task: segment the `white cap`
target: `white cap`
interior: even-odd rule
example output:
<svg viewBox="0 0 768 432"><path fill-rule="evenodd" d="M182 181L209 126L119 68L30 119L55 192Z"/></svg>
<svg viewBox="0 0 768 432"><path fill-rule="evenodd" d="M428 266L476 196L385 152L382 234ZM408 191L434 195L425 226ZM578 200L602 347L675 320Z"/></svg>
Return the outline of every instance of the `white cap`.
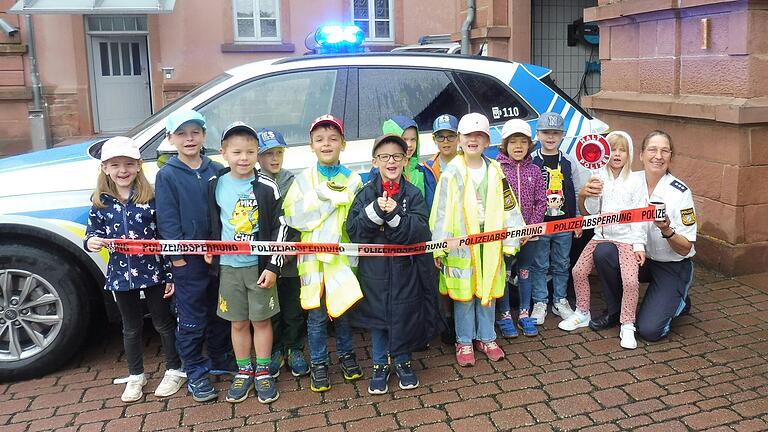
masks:
<svg viewBox="0 0 768 432"><path fill-rule="evenodd" d="M490 137L490 127L488 118L482 114L478 113L470 113L465 115L460 119L457 130L461 134L468 134L474 132L482 132Z"/></svg>
<svg viewBox="0 0 768 432"><path fill-rule="evenodd" d="M530 125L526 121L519 119L513 119L508 121L503 125L502 132L502 141L513 134L520 133L530 138L532 137L532 131Z"/></svg>
<svg viewBox="0 0 768 432"><path fill-rule="evenodd" d="M124 156L137 160L141 160L141 155L138 143L129 137L119 136L108 139L102 146L100 156L100 160L103 162L115 157Z"/></svg>

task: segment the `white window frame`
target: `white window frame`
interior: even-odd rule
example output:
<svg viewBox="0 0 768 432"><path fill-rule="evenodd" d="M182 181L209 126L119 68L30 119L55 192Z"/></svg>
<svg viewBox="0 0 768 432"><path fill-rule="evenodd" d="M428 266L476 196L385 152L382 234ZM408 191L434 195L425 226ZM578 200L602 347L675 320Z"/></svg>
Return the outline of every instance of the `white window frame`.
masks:
<svg viewBox="0 0 768 432"><path fill-rule="evenodd" d="M243 18L238 18L237 13L237 0L232 0L233 27L234 33L234 42L268 42L281 41L282 39L281 35L280 0L273 0L275 5L276 35L275 37L266 37L256 36L252 37L239 35L238 20ZM255 35L261 35L261 24L259 4L259 0L251 0L254 15L252 19L254 23L254 31Z"/></svg>
<svg viewBox="0 0 768 432"><path fill-rule="evenodd" d="M365 40L365 42L394 42L394 0L388 0L389 18L388 17L389 25L389 38L379 38L369 37L375 33L375 25L376 21L386 21L375 18L375 11L374 0L368 0L368 20L369 35ZM357 21L364 21L355 18L354 4L354 0L350 0L350 9L351 19L353 24Z"/></svg>

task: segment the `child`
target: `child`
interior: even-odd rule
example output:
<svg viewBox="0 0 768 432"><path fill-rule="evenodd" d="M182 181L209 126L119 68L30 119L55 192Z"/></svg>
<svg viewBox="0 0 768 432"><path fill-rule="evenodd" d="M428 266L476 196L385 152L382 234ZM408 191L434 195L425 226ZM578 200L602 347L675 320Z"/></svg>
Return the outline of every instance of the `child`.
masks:
<svg viewBox="0 0 768 432"><path fill-rule="evenodd" d="M289 370L295 376L301 376L309 374L309 367L303 355L304 339L306 332L306 313L301 307L299 298L300 284L295 256L285 256L280 276L277 281L277 288L280 307L280 313L272 318L273 341L270 372L273 377L277 377L286 357ZM262 128L258 131L259 151L258 156L260 172L277 182L279 189L283 194L288 191L294 180L294 174L288 170L282 168L284 153L287 146L281 132ZM288 228L286 241L299 241L300 237L298 231L292 228Z"/></svg>
<svg viewBox="0 0 768 432"><path fill-rule="evenodd" d="M350 311L350 321L357 327L367 328L371 330L373 370L368 389L369 394L383 394L387 392L390 373L388 356L392 357L401 389L412 389L418 387L419 381L411 367L411 353L424 347L442 330L442 322L438 313L436 291L437 273L428 254L411 256L393 257L360 257L358 275L365 297ZM406 142L399 135L384 135L375 141L373 149L373 164L380 174L370 180L356 196L347 219L347 230L350 240L357 243L398 244L405 245L427 241L431 238L426 203L419 190L403 178L407 148Z"/></svg>
<svg viewBox="0 0 768 432"><path fill-rule="evenodd" d="M339 163L340 152L346 147L342 122L328 113L314 120L310 128L310 147L318 159L317 164L301 172L296 178L284 198L283 207L287 224L300 232L302 242L319 243L331 243L348 242L348 237L344 226L348 212L355 195L362 185L361 177ZM301 282L301 304L304 309L309 310L307 323L311 362L310 370L311 390L317 392L328 391L331 386L328 373L327 328L328 314L334 319L336 340L336 348L345 380L352 381L362 377L362 371L353 352L352 333L347 317L342 314L363 296L360 287L351 267L357 261L346 256L322 253L298 255L298 269Z"/></svg>
<svg viewBox="0 0 768 432"><path fill-rule="evenodd" d="M229 323L216 316L218 284L209 274L209 266L200 255L176 255L171 257L173 279L176 285L177 347L188 378L188 389L195 401L202 402L217 399L217 394L208 377L208 373L219 374L238 371L231 355ZM158 227L161 238L168 240L199 240L208 238L211 214L208 204L208 181L223 167L200 153L205 139L205 119L196 110L178 111L168 117L166 127L167 139L179 151L158 172L155 183ZM207 347L209 358L203 355L204 342Z"/></svg>
<svg viewBox="0 0 768 432"><path fill-rule="evenodd" d="M452 160L441 175L430 218L432 240L439 241L451 238L521 226L524 224L516 199L498 163L482 156L490 141L489 119L478 113L470 113L461 118L458 126L459 144L464 152ZM519 240L510 238L503 241L461 247L434 252L435 265L443 271L440 281L440 293L449 295L454 301L454 312L456 339L456 356L459 366L472 366L475 362L473 347L485 353L491 361L497 361L504 357L504 352L495 341L494 317L495 313L494 299L501 297L504 291L506 271L502 255L514 255L519 247Z"/></svg>
<svg viewBox="0 0 768 432"><path fill-rule="evenodd" d="M639 284L638 278L639 268L645 262L645 224L634 223L596 228L593 239L586 246L573 270L574 284L576 291L577 310L568 318L559 323L559 328L568 331L587 326L590 320L590 288L588 277L593 265L593 251L600 242L613 242L618 249L623 288L621 315L620 345L627 349L635 349L637 345L635 338L635 313L637 308ZM608 134L607 139L611 147L611 159L605 169L599 171L599 176L592 179L603 184L601 197L587 197L579 202L583 214L594 214L604 212L616 212L627 209L643 207L645 203L644 188L640 177L630 175L633 151L632 139L626 132L616 131Z"/></svg>
<svg viewBox="0 0 768 432"><path fill-rule="evenodd" d="M259 402L269 404L279 397L274 378L269 371L272 337L271 318L281 311L275 285L283 261L282 256L224 255L216 258L206 254L206 260L210 263L215 260L214 268L218 270L220 280L217 316L231 322L231 334L238 370L232 381L226 396L227 402L238 403L246 399L252 386L255 386ZM212 215L221 215L212 219L210 239L226 241L285 241L286 228L279 204L280 196L277 183L264 174L258 173L255 169L259 147L256 131L244 123L235 121L223 131L220 151L229 167L220 171L209 183L209 197ZM252 346L256 353L256 368L252 365L251 352ZM251 344L251 326L253 330L253 344Z"/></svg>
<svg viewBox="0 0 768 432"><path fill-rule="evenodd" d="M439 180L441 172L456 155L458 146L458 136L457 131L458 119L450 114L443 114L434 119L432 138L439 151L432 159L425 161L423 165L432 173L435 181Z"/></svg>
<svg viewBox="0 0 768 432"><path fill-rule="evenodd" d="M166 299L173 294L174 286L166 276L166 264L159 255L125 255L111 251L108 265L105 289L113 292L122 319L124 344L130 377L117 381L127 384L120 400L133 403L141 399L147 380L144 374L142 337L143 333L144 310L139 293L143 290L154 327L160 335L166 363L166 372L154 395L161 397L174 395L184 384L186 377L180 369L181 363L175 347L175 323ZM98 176L97 187L92 197L93 206L90 211L84 244L87 251L98 252L107 245L109 239L123 238L140 239L157 239L154 193L142 170L142 162L138 144L128 137L115 137L106 141L101 148L101 169Z"/></svg>
<svg viewBox="0 0 768 432"><path fill-rule="evenodd" d="M573 162L557 149L564 135L563 119L558 113L548 112L541 115L537 122L536 136L542 147L532 154L533 162L540 168L546 184L548 208L543 220L546 222L576 217L576 198L573 179L575 170ZM529 273L532 285L533 309L531 315L538 325L543 324L547 313L548 290L547 285L547 274L551 272L553 284L553 313L564 319L569 317L573 312L566 298L570 261L569 255L573 236L580 237L581 231L574 233L569 232L540 236L533 252L533 262Z"/></svg>
<svg viewBox="0 0 768 432"><path fill-rule="evenodd" d="M502 141L497 158L504 172L506 179L520 203L520 210L526 224L538 224L543 221L547 202L544 181L539 168L534 164L530 154L533 148L532 133L529 124L523 120L513 119L505 123L502 130ZM519 305L518 325L525 336L533 336L538 334L534 320L529 315L531 303L531 288L530 271L534 254L538 243L536 237L523 242L517 257L517 271L520 306ZM507 288L504 296L498 301L501 308L501 318L496 322L504 337L517 337L517 332L511 318L510 305Z"/></svg>
<svg viewBox="0 0 768 432"><path fill-rule="evenodd" d="M436 180L431 171L419 163L420 154L419 149L419 133L418 126L413 119L403 116L394 116L384 122L382 129L383 134L394 134L402 137L406 142L408 147L406 156L408 160L406 168L404 172L405 177L408 181L419 189L426 201L429 210L431 207L436 186Z"/></svg>

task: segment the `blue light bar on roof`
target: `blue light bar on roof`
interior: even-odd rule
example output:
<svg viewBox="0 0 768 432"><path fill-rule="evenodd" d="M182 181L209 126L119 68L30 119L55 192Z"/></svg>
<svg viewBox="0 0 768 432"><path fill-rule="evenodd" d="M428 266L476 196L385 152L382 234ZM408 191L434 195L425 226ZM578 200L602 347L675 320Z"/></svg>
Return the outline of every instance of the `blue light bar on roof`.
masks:
<svg viewBox="0 0 768 432"><path fill-rule="evenodd" d="M363 52L362 43L365 37L364 33L361 28L355 25L342 26L340 25L328 25L319 27L315 34L315 40L318 46L317 53L338 53Z"/></svg>

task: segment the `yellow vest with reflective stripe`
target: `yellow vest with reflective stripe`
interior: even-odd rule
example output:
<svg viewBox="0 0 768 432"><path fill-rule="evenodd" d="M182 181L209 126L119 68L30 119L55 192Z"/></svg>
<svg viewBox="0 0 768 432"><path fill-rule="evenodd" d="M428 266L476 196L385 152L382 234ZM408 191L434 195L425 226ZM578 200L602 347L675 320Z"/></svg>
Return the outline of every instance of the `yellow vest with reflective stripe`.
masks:
<svg viewBox="0 0 768 432"><path fill-rule="evenodd" d="M468 301L475 297L479 298L482 305L488 305L492 299L501 297L504 291L506 272L503 254L514 255L519 251L519 239L507 239L501 241L435 252L435 258L442 258L443 264L440 280L440 292L458 301ZM460 155L452 160L441 174L434 199L430 219L430 227L432 231L432 240L441 241L449 238L481 233L475 188L469 175L464 156ZM524 222L515 196L505 179L500 165L494 160L483 158L487 165L488 187L485 202L485 219L483 233L507 228L523 226Z"/></svg>

